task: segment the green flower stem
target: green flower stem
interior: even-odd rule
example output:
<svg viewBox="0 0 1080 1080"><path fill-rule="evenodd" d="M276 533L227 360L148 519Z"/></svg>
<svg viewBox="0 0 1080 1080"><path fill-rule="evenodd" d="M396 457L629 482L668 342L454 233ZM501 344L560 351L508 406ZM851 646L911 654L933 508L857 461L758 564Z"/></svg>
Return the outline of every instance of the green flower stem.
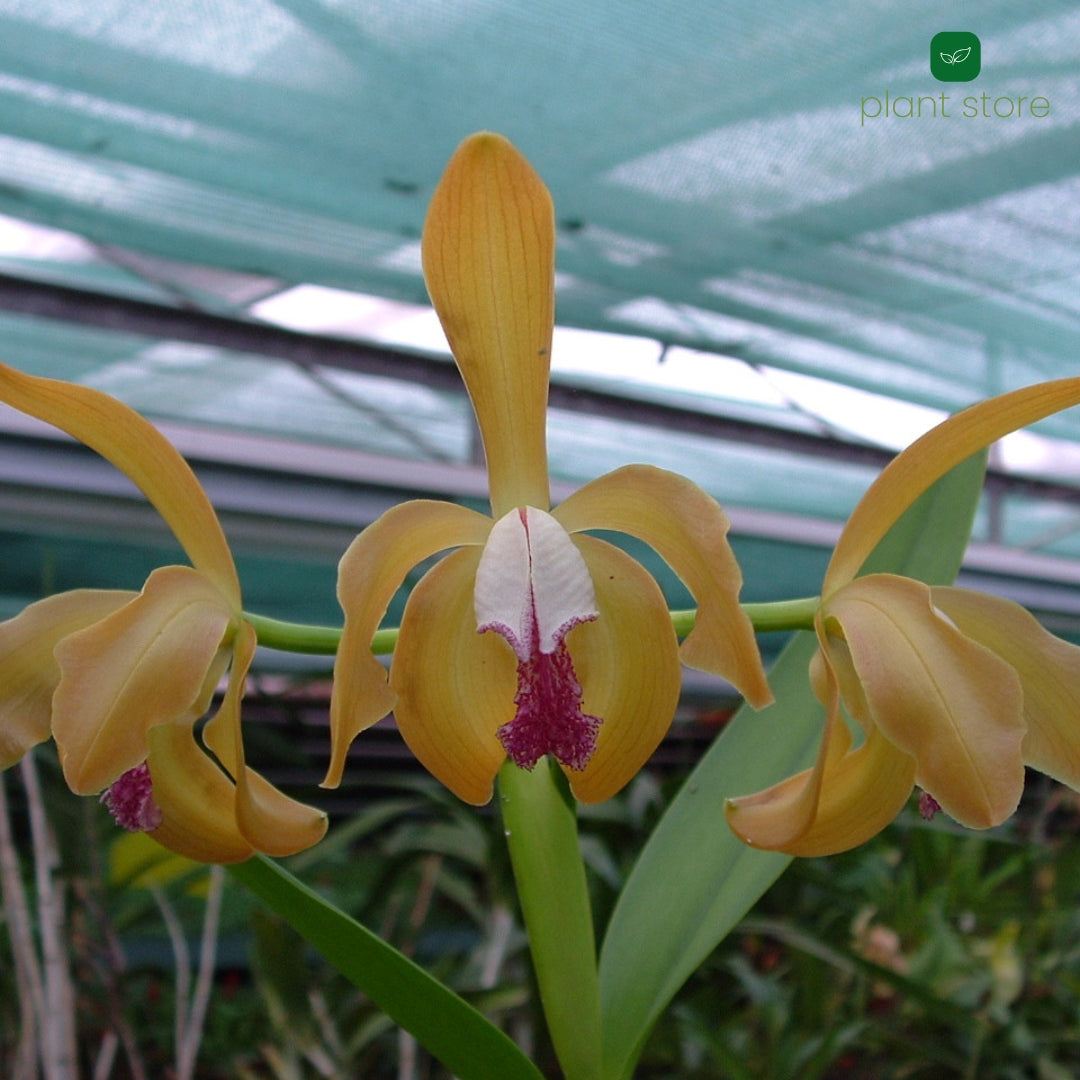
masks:
<svg viewBox="0 0 1080 1080"><path fill-rule="evenodd" d="M256 631L259 644L266 647L302 654L317 655L335 655L343 632L340 628L294 623L245 612L243 617ZM372 652L378 655L391 653L396 645L398 634L398 628L384 628L375 633L372 643Z"/></svg>
<svg viewBox="0 0 1080 1080"><path fill-rule="evenodd" d="M302 654L321 655L335 655L343 632L338 628L288 622L245 612L244 617L256 630L259 642L263 646ZM810 629L820 600L816 596L785 601L743 604L743 608L758 633ZM397 643L398 628L385 628L375 632L371 650L378 655L391 653ZM672 622L678 635L684 638L693 627L697 615L694 609L671 611Z"/></svg>
<svg viewBox="0 0 1080 1080"><path fill-rule="evenodd" d="M741 604L742 610L750 619L755 631L759 633L808 629L813 629L815 615L821 600L816 596L783 601ZM696 617L696 609L671 611L671 617L678 637L685 637L693 628Z"/></svg>
<svg viewBox="0 0 1080 1080"><path fill-rule="evenodd" d="M566 1080L599 1080L602 1074L599 988L593 923L585 872L578 840L576 805L559 767L547 760L528 772L509 762L500 770L498 791L503 824L547 1026Z"/></svg>

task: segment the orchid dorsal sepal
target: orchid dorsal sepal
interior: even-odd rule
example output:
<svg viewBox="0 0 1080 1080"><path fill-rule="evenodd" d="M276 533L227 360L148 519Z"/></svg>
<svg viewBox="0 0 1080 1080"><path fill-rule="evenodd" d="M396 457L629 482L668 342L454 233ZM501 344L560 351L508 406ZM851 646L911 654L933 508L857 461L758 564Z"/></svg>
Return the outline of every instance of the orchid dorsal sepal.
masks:
<svg viewBox="0 0 1080 1080"><path fill-rule="evenodd" d="M58 428L90 448L121 470L143 493L165 520L197 570L205 574L238 611L240 606L240 587L231 552L213 507L186 460L153 424L118 400L94 388L25 374L0 363L0 401Z"/></svg>
<svg viewBox="0 0 1080 1080"><path fill-rule="evenodd" d="M854 509L833 552L823 583L823 596L854 578L878 543L914 501L953 468L1008 434L1080 403L1080 376L1037 384L982 401L948 418L910 445L883 470Z"/></svg>
<svg viewBox="0 0 1080 1080"><path fill-rule="evenodd" d="M551 195L531 165L502 135L481 131L464 140L450 160L433 195L423 229L422 247L424 278L474 407L486 455L493 516L497 519L516 506L533 505L546 510L550 500L546 444L546 410L554 317L555 218Z"/></svg>

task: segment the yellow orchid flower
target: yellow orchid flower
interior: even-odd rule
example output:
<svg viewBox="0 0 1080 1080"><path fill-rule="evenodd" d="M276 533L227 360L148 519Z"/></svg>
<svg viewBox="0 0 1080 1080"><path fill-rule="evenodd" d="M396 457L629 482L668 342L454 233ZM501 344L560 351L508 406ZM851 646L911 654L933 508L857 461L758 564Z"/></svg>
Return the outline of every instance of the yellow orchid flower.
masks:
<svg viewBox="0 0 1080 1080"><path fill-rule="evenodd" d="M332 756L325 784L338 784L353 737L393 710L403 738L428 770L466 802L479 805L490 799L496 773L507 757L527 770L548 753L559 761L578 800L595 803L618 791L646 761L670 725L680 690L680 661L727 677L757 707L771 699L750 622L737 604L741 575L726 538L728 522L717 504L689 480L655 468L633 465L600 477L551 510L546 449L546 411L553 318L555 228L550 194L525 158L502 136L480 132L461 143L434 194L422 235L425 281L474 407L485 450L491 494L491 517L450 503L416 500L389 511L359 535L341 561L338 594L346 616L331 707ZM697 623L680 650L660 587L638 562L585 530L626 532L650 544L680 576L698 602ZM456 548L425 574L408 599L389 675L371 654L372 636L408 570L426 558Z"/></svg>
<svg viewBox="0 0 1080 1080"><path fill-rule="evenodd" d="M141 592L76 590L40 600L0 626L0 769L13 764L32 746L54 736L67 785L78 794L99 794L122 826L147 832L171 850L203 862L236 862L256 852L285 855L313 845L326 832L325 814L288 798L245 764L240 731L240 700L256 644L255 630L242 617L240 586L233 560L214 510L187 463L153 425L115 399L91 388L30 376L0 364L0 402L59 427L124 471L168 522L193 564L153 570ZM221 707L206 725L203 737L216 762L196 744L193 725L208 709L215 687L228 669L229 680Z"/></svg>
<svg viewBox="0 0 1080 1080"><path fill-rule="evenodd" d="M826 709L825 733L815 767L759 793L729 800L726 816L737 835L753 846L804 856L831 854L857 846L884 828L900 812L916 785L922 789L920 808L928 817L941 808L968 827L985 828L1002 823L1019 805L1026 764L1080 790L1080 649L1049 634L1019 604L956 587L935 587L891 574L856 576L873 549L910 503L950 469L1006 434L1080 402L1080 379L1070 378L1033 386L985 401L949 418L898 455L875 481L850 517L827 568L815 624L819 647L811 666L812 688ZM856 748L840 706L862 730L864 738Z"/></svg>

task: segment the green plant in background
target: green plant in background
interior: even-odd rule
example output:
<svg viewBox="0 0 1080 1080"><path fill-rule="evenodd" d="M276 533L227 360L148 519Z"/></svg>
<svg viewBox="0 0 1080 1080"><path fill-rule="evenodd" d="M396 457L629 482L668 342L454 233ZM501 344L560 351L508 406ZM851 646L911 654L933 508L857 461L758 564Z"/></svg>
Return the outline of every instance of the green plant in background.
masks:
<svg viewBox="0 0 1080 1080"><path fill-rule="evenodd" d="M116 817L181 853L232 864L230 873L341 972L351 989L321 985L279 923L257 922L255 981L271 1015L291 1018L288 1041L268 1039L242 1069L285 1078L376 1066L392 1019L405 1058L418 1042L462 1080L535 1080L549 1071L547 1040L566 1080L623 1080L721 1065L735 1076L826 1076L877 1034L887 1054L889 1025L871 1024L869 1001L895 995L898 1039L927 1001L948 1004L930 1022L955 1022L926 1058L972 1077L999 1042L1035 1053L1038 1027L1026 1007L1033 953L1061 930L1057 900L1036 944L1011 919L967 925L955 915L990 879L1004 888L1025 866L980 837L946 876L947 889L910 877L904 913L886 896L822 925L775 919L764 909L731 934L797 855L830 854L835 879L817 883L800 868L780 890L823 889L857 870L873 893L875 858L843 853L881 832L921 786L926 817L941 809L974 826L1000 825L1019 801L1024 761L1076 785L1080 737L1075 729L1079 651L1038 629L1020 608L951 588L970 530L990 441L1080 401L1080 378L1009 393L949 419L893 460L853 513L826 573L822 598L742 607L722 511L692 483L634 465L599 479L550 510L544 442L554 252L551 203L540 179L506 140L483 132L461 145L436 193L424 235L425 275L475 406L489 461L492 517L440 502L403 503L361 534L341 562L345 631L279 624L239 609L239 586L213 510L184 464L148 424L105 395L0 369L0 399L63 427L130 473L185 542L196 568L164 568L140 593L111 597L88 617L85 597L42 602L0 628L0 669L7 674L0 734L6 764L52 733L69 784L82 793L103 789ZM408 744L436 778L468 803L485 803L497 778L497 821L443 796L432 821L413 802L381 804L323 840L323 815L285 797L245 765L239 702L255 638L280 648L336 653L329 784L339 781L351 739L393 707ZM673 719L680 659L728 676L760 710L742 708L669 802L633 779ZM696 611L671 613L639 564L586 531L619 529L653 544L696 596ZM470 948L418 964L420 934L451 907L471 921ZM518 1013L530 998L522 971L504 981L519 909L547 1034L540 1040ZM376 628L408 568L452 546L412 593L399 631ZM945 817L911 828L912 844L890 865L922 874ZM797 630L765 682L753 633ZM370 869L342 856L361 836L380 839L380 888L368 890ZM191 732L227 667L230 682L200 750ZM647 829L613 853L619 806ZM782 981L768 957L805 975L813 989ZM656 1048L679 1047L666 1064L645 1053L652 1031ZM1054 1080L1055 1058L1036 1055L1041 1075ZM373 651L395 653L388 680Z"/></svg>

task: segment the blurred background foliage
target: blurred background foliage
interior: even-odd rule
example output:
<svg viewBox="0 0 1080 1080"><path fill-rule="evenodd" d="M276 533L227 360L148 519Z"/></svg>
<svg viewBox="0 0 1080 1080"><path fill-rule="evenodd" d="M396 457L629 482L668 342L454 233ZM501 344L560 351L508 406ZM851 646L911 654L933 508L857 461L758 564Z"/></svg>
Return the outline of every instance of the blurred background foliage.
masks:
<svg viewBox="0 0 1080 1080"><path fill-rule="evenodd" d="M1079 797L1041 779L1030 785L1021 811L1006 828L982 835L959 830L941 816L927 823L913 807L875 841L843 856L797 861L683 989L650 1038L637 1075L650 1080L815 1080L895 1080L956 1077L965 1080L1064 1080L1080 1072L1080 859L1072 838L1080 818ZM500 1023L554 1078L559 1075L544 1035L497 812L467 809L427 778L387 774L364 808L341 821L323 844L289 862L316 889L409 954ZM63 903L62 927L70 970L79 1063L72 1075L96 1079L180 1076L178 1015L190 1016L212 885L207 869L166 860L148 871L99 805L67 795L49 754L38 751L36 764L58 854L51 878ZM200 1080L315 1080L319 1078L434 1080L447 1075L436 1062L236 885L225 879L205 1025L190 1074ZM582 813L583 842L600 929L644 839L678 785L679 776L644 773L619 797ZM16 977L11 948L11 883L7 881L0 949L0 1076L24 1080L40 1075L25 1057L26 1003ZM6 777L8 813L30 908L42 931L23 782L17 770Z"/></svg>

